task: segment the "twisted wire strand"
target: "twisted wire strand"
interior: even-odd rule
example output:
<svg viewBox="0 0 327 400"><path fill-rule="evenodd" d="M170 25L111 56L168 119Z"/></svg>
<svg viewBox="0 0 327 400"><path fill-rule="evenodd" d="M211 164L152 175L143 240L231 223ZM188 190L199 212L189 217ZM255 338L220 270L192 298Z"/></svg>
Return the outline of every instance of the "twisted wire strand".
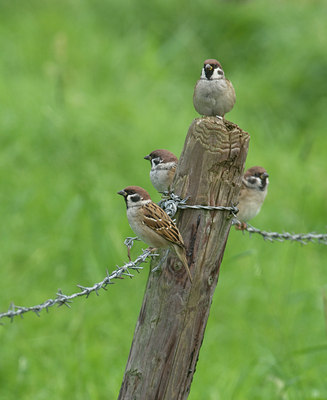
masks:
<svg viewBox="0 0 327 400"><path fill-rule="evenodd" d="M209 211L229 211L234 218L238 212L238 208L234 205L230 206L222 206L200 205L190 205L186 203L189 198L182 199L182 198L175 194L170 192L163 192L164 197L159 204L165 211L170 217L173 217L176 213L178 209L194 209L201 210L201 209Z"/></svg>
<svg viewBox="0 0 327 400"><path fill-rule="evenodd" d="M150 249L145 249L134 261L130 261L122 266L116 266L116 270L109 274L108 270L106 277L101 281L89 287L77 285L81 291L70 295L66 295L59 289L54 299L49 299L38 305L29 307L17 306L12 303L7 312L0 313L0 320L5 317L10 318L12 322L15 316L19 316L23 317L24 313L33 312L39 316L41 311L45 309L47 310L55 305L61 306L64 305L70 308L73 299L84 296L87 298L94 291L98 296L101 289L106 290L108 285L113 284L112 280L117 279L123 279L125 275L133 279L134 275L129 271L132 270L138 272L144 268L141 264L146 262L147 258L159 256L156 254L152 253ZM229 211L233 219L232 224L236 225L241 223L237 219L236 215L238 211L237 206L219 206L197 205L190 205L186 204L188 198L182 199L173 193L164 192L164 198L159 204L172 219L174 217L178 209L201 209L209 211ZM247 231L249 235L258 234L262 236L264 240L284 242L285 241L295 241L304 244L311 242L327 245L327 234L307 233L294 234L287 232L280 233L261 230L248 224L243 231ZM140 240L136 237L127 237L124 242L128 249L128 253L133 246L135 240Z"/></svg>
<svg viewBox="0 0 327 400"><path fill-rule="evenodd" d="M327 245L327 234L318 234L314 232L310 233L300 233L298 234L286 232L280 233L276 232L272 232L261 230L250 225L248 225L245 229L250 235L254 234L258 234L262 236L264 240L271 241L277 241L281 242L288 241L295 241L301 243L301 244L316 243Z"/></svg>
<svg viewBox="0 0 327 400"><path fill-rule="evenodd" d="M166 213L172 217L175 215L178 209L200 209L212 211L218 210L219 211L229 211L233 219L232 224L237 225L241 223L237 219L238 208L234 205L230 206L218 206L196 205L191 205L185 204L189 198L183 199L173 193L163 192L164 198L159 204L166 212ZM295 241L302 244L313 243L317 243L327 245L327 234L318 234L314 232L308 233L302 233L298 234L286 232L281 233L275 232L271 232L259 229L247 224L246 228L242 230L249 232L250 236L253 234L258 234L268 241L277 241L281 242L288 241Z"/></svg>
<svg viewBox="0 0 327 400"><path fill-rule="evenodd" d="M47 311L52 307L56 305L60 306L64 305L70 308L70 303L76 298L85 296L87 299L90 294L94 292L98 295L101 289L107 290L108 285L114 284L113 280L118 279L122 279L126 276L132 278L135 276L129 271L132 270L138 272L144 268L141 264L145 263L148 258L158 256L158 254L154 254L150 249L145 249L134 261L130 261L122 266L116 266L116 270L110 273L108 271L104 279L90 287L79 285L76 286L81 290L70 295L66 295L59 289L54 299L49 299L42 303L34 306L29 307L17 306L12 303L7 312L0 313L0 320L5 317L10 318L13 322L14 317L21 316L29 312L33 312L38 316L40 316L40 312L45 309ZM134 245L134 240L138 240L138 238L126 238L124 243L129 249Z"/></svg>

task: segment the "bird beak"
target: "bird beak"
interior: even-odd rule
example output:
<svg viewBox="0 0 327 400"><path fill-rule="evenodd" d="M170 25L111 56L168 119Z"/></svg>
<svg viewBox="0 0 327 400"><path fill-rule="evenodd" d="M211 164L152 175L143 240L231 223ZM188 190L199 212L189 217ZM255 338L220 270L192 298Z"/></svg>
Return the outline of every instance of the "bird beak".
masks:
<svg viewBox="0 0 327 400"><path fill-rule="evenodd" d="M268 173L264 173L261 175L261 179L265 179L269 177L269 174Z"/></svg>
<svg viewBox="0 0 327 400"><path fill-rule="evenodd" d="M124 190L120 190L122 191L120 191L116 193L125 197L127 194Z"/></svg>
<svg viewBox="0 0 327 400"><path fill-rule="evenodd" d="M209 64L206 64L205 67L205 69L210 71L214 68Z"/></svg>
<svg viewBox="0 0 327 400"><path fill-rule="evenodd" d="M147 155L143 158L150 161L151 161L151 159L150 155Z"/></svg>

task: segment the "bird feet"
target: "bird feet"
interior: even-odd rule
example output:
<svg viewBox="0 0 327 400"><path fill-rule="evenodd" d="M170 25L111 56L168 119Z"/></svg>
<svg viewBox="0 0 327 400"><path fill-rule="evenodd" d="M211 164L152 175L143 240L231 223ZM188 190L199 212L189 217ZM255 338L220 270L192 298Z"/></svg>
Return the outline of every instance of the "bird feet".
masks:
<svg viewBox="0 0 327 400"><path fill-rule="evenodd" d="M168 255L169 251L169 250L168 248L165 254L159 261L156 267L152 269L151 273L152 272L160 271L161 269L162 264L164 263ZM154 251L158 249L155 248L148 248L152 250L150 251Z"/></svg>
<svg viewBox="0 0 327 400"><path fill-rule="evenodd" d="M247 226L248 225L244 222L240 222L236 224L235 225L235 229L238 230L242 230L242 231L246 230Z"/></svg>

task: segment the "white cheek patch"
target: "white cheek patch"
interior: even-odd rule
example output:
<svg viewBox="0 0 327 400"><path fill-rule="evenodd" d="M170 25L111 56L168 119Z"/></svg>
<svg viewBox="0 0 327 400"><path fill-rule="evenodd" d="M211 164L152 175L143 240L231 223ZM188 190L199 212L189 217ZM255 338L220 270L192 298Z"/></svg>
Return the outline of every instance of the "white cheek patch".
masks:
<svg viewBox="0 0 327 400"><path fill-rule="evenodd" d="M245 182L246 186L252 188L259 188L261 186L261 182L260 178L252 176L245 180Z"/></svg>
<svg viewBox="0 0 327 400"><path fill-rule="evenodd" d="M152 168L155 168L162 163L162 161L159 157L155 157L157 158L153 158L151 161L151 164Z"/></svg>
<svg viewBox="0 0 327 400"><path fill-rule="evenodd" d="M213 73L211 79L220 79L224 77L224 73L222 69L218 67L219 68L215 68Z"/></svg>

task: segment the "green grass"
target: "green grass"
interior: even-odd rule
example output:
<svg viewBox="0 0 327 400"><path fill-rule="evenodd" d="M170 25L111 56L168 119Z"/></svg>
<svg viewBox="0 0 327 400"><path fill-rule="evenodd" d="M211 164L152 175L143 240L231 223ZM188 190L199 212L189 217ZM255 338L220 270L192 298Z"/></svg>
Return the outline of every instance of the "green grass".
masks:
<svg viewBox="0 0 327 400"><path fill-rule="evenodd" d="M217 57L237 90L237 104L228 117L252 135L247 165L264 165L270 174L269 194L260 215L252 221L253 225L268 230L299 232L326 231L327 65L327 7L324 1L275 2L255 1L153 1L47 0L13 1L0 3L0 146L1 273L0 311L5 311L11 302L26 306L37 304L54 296L59 287L67 294L76 291L76 284L89 285L104 278L106 269L127 261L123 239L131 233L126 220L124 204L115 192L130 184L143 185L158 200L148 178L148 165L142 157L156 148L168 148L179 156L189 124L197 116L192 105L193 88L205 58ZM267 243L260 238L231 230L205 336L189 398L214 400L271 399L327 399L327 366L326 311L323 305L327 279L327 248L321 244ZM0 327L0 400L32 399L115 399L118 394L147 278L147 267L136 279L120 281L99 296L76 300L70 308L53 309L39 318L29 315ZM142 246L138 244L132 254L137 255Z"/></svg>

